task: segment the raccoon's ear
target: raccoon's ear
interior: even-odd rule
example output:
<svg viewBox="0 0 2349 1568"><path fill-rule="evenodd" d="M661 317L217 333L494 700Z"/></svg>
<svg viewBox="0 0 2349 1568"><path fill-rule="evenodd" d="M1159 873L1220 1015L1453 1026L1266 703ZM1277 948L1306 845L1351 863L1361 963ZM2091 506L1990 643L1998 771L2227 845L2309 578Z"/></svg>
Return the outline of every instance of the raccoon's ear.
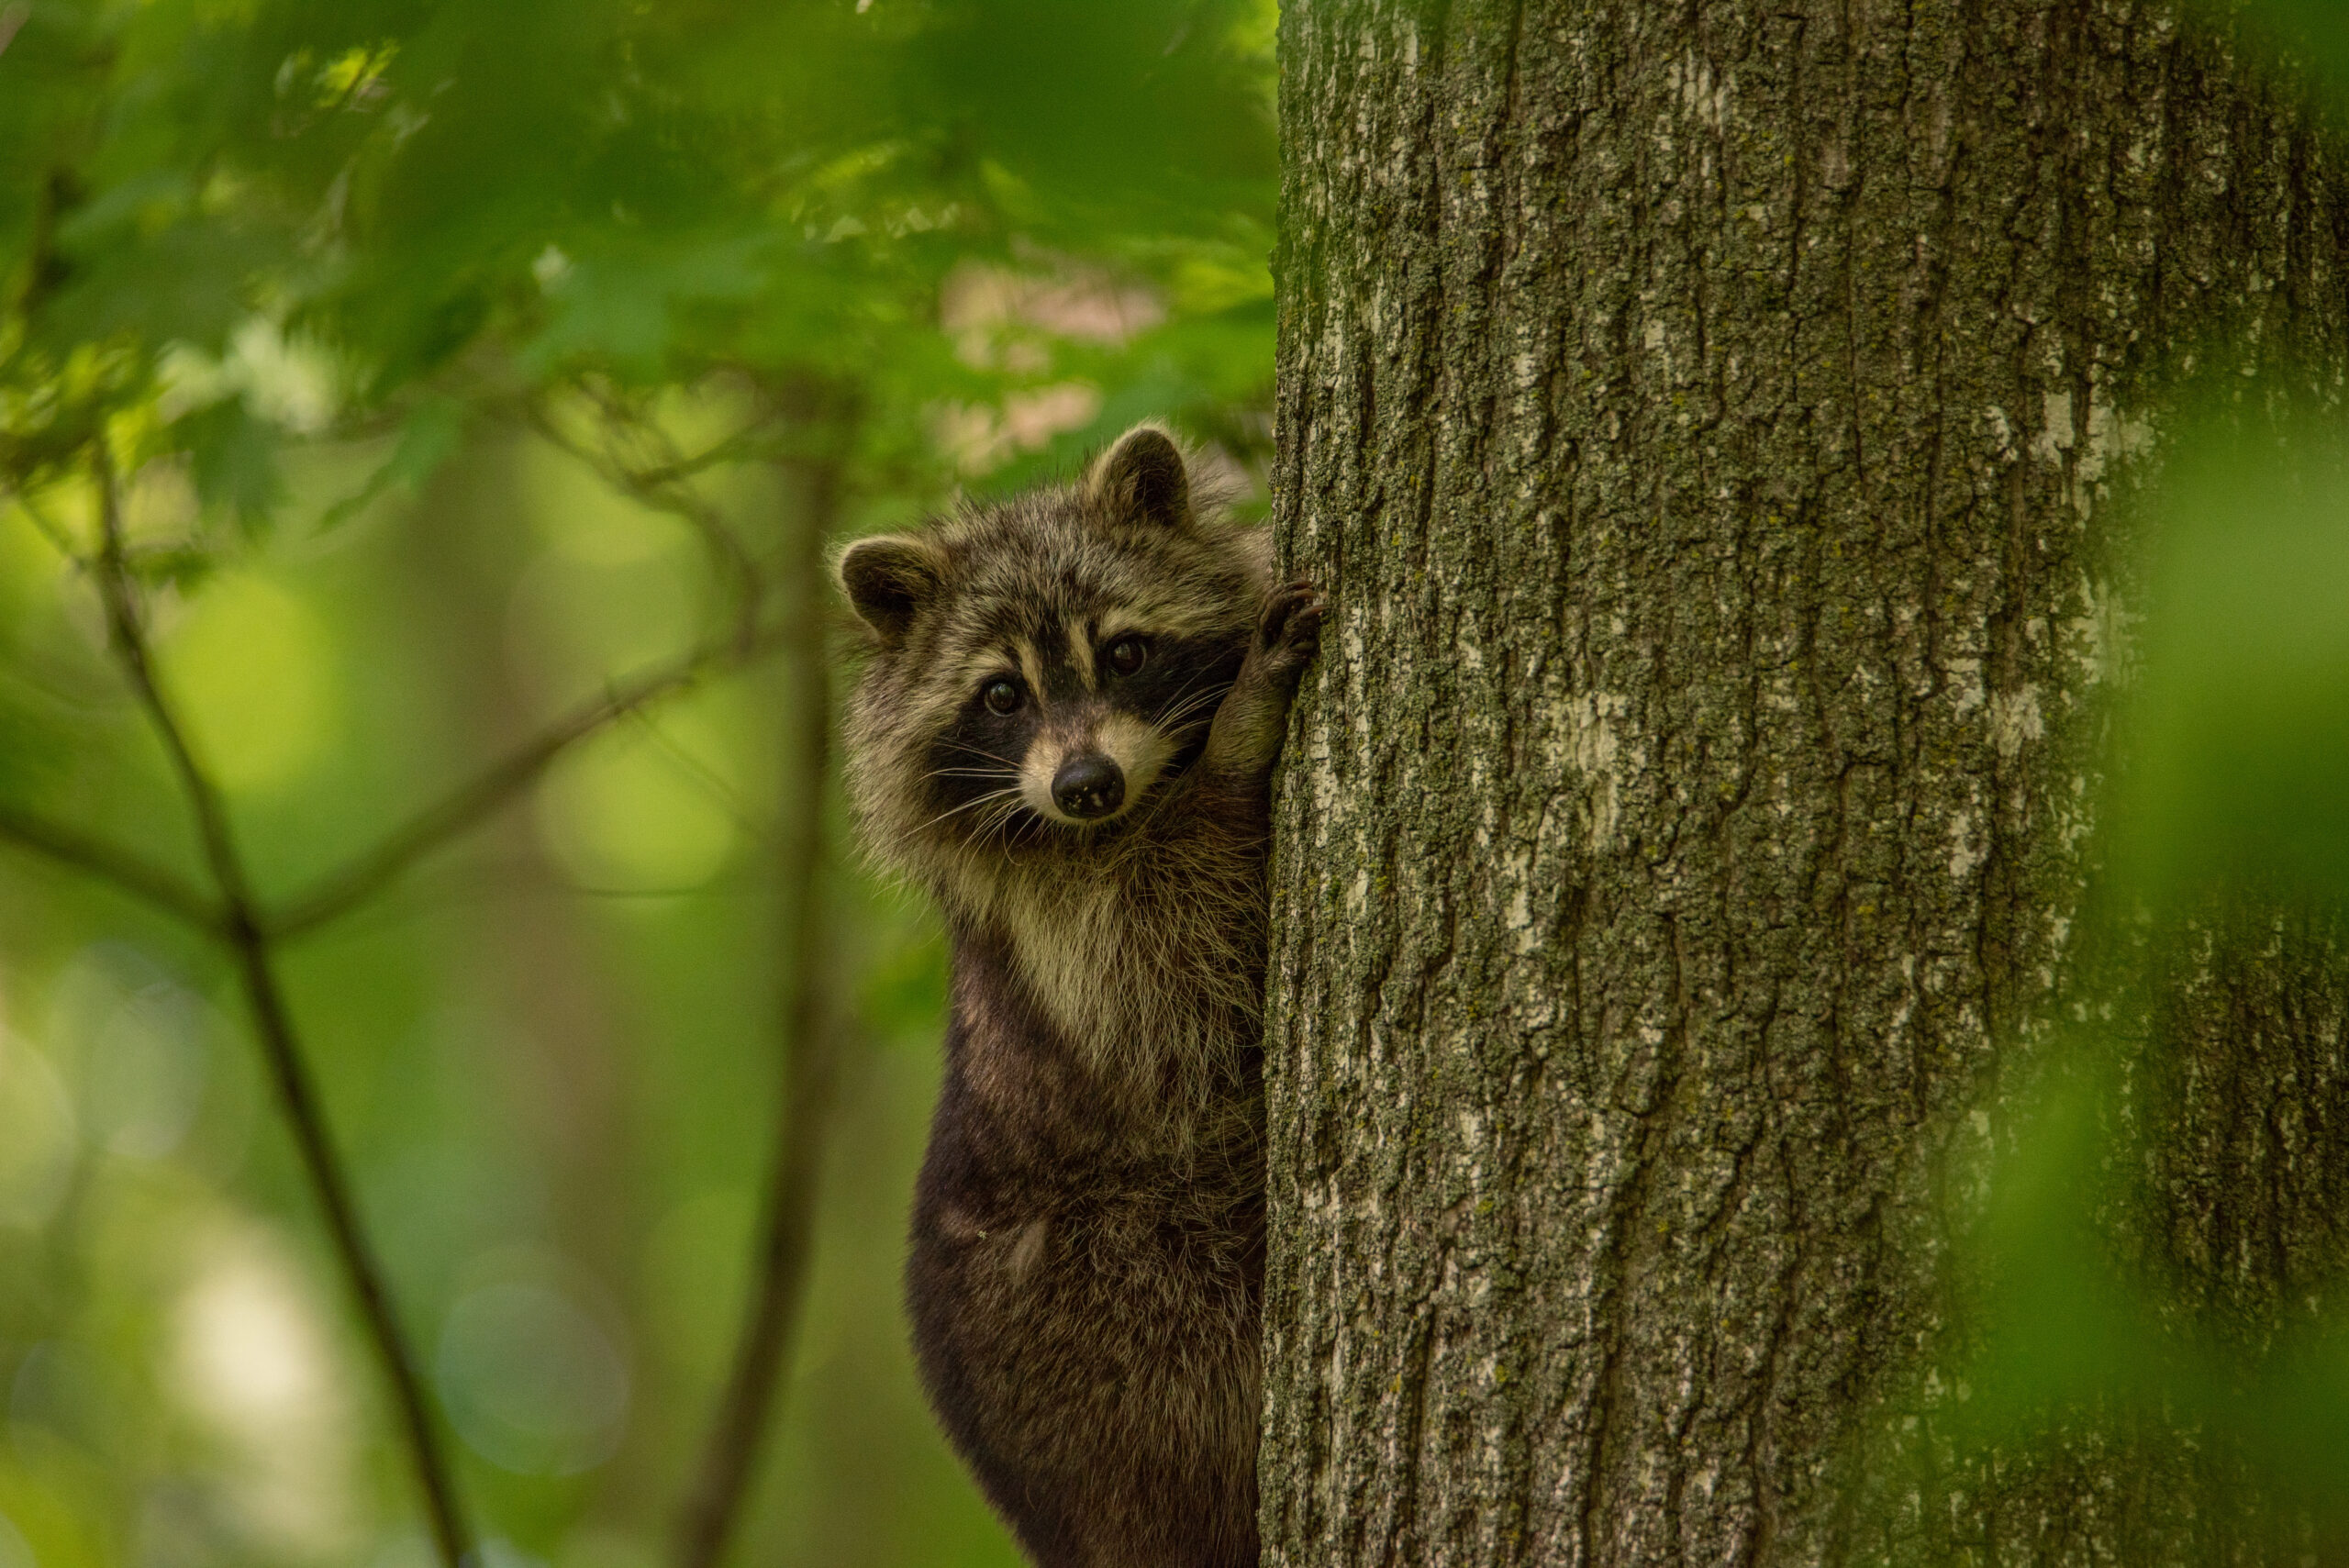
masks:
<svg viewBox="0 0 2349 1568"><path fill-rule="evenodd" d="M877 634L885 647L900 642L916 614L937 591L942 580L942 562L932 545L918 538L895 534L864 539L850 544L838 558L835 570L841 586L858 616Z"/></svg>
<svg viewBox="0 0 2349 1568"><path fill-rule="evenodd" d="M1145 422L1128 430L1095 463L1086 480L1087 495L1112 517L1174 528L1186 527L1191 518L1190 489L1181 450L1161 426Z"/></svg>

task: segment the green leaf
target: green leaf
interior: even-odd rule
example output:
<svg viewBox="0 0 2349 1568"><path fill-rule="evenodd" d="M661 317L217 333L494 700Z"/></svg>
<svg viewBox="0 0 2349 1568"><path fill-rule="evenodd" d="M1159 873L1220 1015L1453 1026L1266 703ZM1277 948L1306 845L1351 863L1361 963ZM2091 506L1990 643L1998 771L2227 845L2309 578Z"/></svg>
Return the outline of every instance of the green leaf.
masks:
<svg viewBox="0 0 2349 1568"><path fill-rule="evenodd" d="M206 506L225 508L247 531L255 531L266 523L284 496L284 489L276 457L279 431L252 415L242 397L232 396L183 417L173 426L190 456L197 493Z"/></svg>
<svg viewBox="0 0 2349 1568"><path fill-rule="evenodd" d="M329 506L319 518L318 530L323 533L340 527L394 489L416 494L461 446L466 421L465 406L452 397L431 397L421 402L406 417L390 457L371 473L360 490Z"/></svg>

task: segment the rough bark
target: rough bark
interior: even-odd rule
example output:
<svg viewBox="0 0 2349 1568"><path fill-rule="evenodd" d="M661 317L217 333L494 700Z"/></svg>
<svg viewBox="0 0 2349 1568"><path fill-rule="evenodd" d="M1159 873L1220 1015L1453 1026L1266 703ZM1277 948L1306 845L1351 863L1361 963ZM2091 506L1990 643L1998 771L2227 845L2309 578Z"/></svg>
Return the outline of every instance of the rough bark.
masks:
<svg viewBox="0 0 2349 1568"><path fill-rule="evenodd" d="M1293 726L1278 810L1268 1058L1272 1151L1264 1494L1267 1562L1304 1565L2256 1559L2265 1551L2255 1491L2220 1457L2157 1444L2122 1460L2087 1440L2052 1463L1935 1472L1934 1371L1950 1336L1934 1276L1943 1161L2002 1125L2022 1070L2078 994L2106 726L2126 655L2133 500L2157 464L2166 373L2188 363L2339 365L2345 339L2340 163L2293 105L2168 7L2135 4L1702 0L1682 5L1287 0L1283 17L1285 191L1275 523L1286 563L1329 590L1332 617ZM2270 1320L2341 1261L2349 1101L2339 986L2316 937L2187 943L2158 1003L2125 1027L2153 1064L2157 1244L2199 1301Z"/></svg>

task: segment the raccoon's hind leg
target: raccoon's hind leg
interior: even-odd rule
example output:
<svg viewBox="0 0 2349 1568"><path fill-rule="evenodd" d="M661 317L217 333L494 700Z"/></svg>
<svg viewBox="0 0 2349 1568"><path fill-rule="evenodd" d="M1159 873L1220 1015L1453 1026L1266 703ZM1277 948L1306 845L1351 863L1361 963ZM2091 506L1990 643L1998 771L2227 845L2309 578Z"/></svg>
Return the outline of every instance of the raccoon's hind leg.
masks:
<svg viewBox="0 0 2349 1568"><path fill-rule="evenodd" d="M1267 775L1284 742L1291 701L1304 669L1317 653L1325 605L1318 589L1301 580L1275 588L1267 596L1241 669L1216 714L1199 762L1203 773L1229 782L1259 783Z"/></svg>

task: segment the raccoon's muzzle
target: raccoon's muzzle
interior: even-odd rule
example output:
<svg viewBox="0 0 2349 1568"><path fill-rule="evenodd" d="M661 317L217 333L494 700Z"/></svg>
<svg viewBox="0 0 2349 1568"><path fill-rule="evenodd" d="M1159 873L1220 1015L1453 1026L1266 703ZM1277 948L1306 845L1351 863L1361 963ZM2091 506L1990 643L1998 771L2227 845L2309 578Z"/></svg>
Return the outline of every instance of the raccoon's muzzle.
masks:
<svg viewBox="0 0 2349 1568"><path fill-rule="evenodd" d="M1114 760L1095 751L1073 757L1063 763L1054 775L1052 787L1054 803L1066 816L1082 820L1098 819L1116 812L1125 801L1124 773Z"/></svg>

